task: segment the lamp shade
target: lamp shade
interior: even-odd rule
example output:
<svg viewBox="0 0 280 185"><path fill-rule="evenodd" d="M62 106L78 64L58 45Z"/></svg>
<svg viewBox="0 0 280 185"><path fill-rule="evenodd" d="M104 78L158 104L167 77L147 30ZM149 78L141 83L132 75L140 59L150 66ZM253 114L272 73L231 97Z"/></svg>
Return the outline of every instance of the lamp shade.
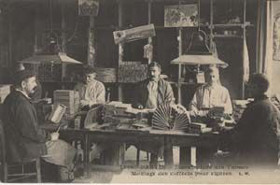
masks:
<svg viewBox="0 0 280 185"><path fill-rule="evenodd" d="M60 52L56 54L36 54L30 57L23 60L19 61L20 63L31 64L51 63L54 64L82 64L82 63L66 55L66 53L62 52Z"/></svg>
<svg viewBox="0 0 280 185"><path fill-rule="evenodd" d="M218 58L213 56L214 55L182 55L177 58L176 58L171 61L171 64L176 64L193 65L217 65L223 68L225 68L229 65L228 64Z"/></svg>

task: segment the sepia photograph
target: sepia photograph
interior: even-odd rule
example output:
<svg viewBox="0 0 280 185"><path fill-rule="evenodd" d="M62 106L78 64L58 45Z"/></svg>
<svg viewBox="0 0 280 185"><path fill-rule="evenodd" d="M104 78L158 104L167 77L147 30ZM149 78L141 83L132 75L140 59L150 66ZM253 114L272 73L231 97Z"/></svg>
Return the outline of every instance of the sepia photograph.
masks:
<svg viewBox="0 0 280 185"><path fill-rule="evenodd" d="M0 0L0 183L21 183L132 184L280 184L280 0Z"/></svg>

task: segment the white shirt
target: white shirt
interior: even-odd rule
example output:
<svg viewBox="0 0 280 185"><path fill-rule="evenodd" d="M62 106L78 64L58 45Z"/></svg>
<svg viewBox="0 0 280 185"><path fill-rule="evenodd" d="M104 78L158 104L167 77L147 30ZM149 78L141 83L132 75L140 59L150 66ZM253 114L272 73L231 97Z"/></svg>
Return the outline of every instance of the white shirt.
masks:
<svg viewBox="0 0 280 185"><path fill-rule="evenodd" d="M157 108L158 105L157 104L158 88L158 81L149 81L148 86L147 84L148 92L148 97L146 105L146 108L153 109L153 108Z"/></svg>
<svg viewBox="0 0 280 185"><path fill-rule="evenodd" d="M209 112L202 109L209 109L215 107L224 107L225 113L228 114L232 114L232 105L230 97L228 90L224 87L220 85L216 85L212 86L205 84L198 88L191 102L191 110L195 115L199 115L203 116L207 114Z"/></svg>
<svg viewBox="0 0 280 185"><path fill-rule="evenodd" d="M105 103L105 89L104 85L100 82L96 80L95 80L87 84L79 83L74 87L74 91L75 90L79 92L80 100L84 100L88 101L90 105L92 105L98 103Z"/></svg>

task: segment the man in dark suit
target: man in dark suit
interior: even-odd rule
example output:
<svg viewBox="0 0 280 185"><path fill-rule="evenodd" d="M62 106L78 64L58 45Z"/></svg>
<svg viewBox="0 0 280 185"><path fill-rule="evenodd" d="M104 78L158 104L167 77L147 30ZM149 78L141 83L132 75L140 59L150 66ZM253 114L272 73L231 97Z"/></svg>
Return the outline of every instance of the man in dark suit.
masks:
<svg viewBox="0 0 280 185"><path fill-rule="evenodd" d="M31 102L29 95L33 93L36 86L36 78L31 72L24 70L15 73L15 82L14 86L15 90L10 93L6 98L4 102L4 111L3 118L7 145L8 159L14 162L19 162L26 159L30 159L35 157L39 157L46 154L46 144L45 146L46 139L45 134L39 127L37 118L36 111Z"/></svg>
<svg viewBox="0 0 280 185"><path fill-rule="evenodd" d="M278 140L280 133L280 114L279 110L275 107L269 99L266 94L269 86L269 82L267 78L264 74L254 74L249 81L249 90L254 100L253 102L249 103L237 125L233 131L232 129L232 140L234 144L237 156L238 162L244 163L250 165L267 165L271 165L276 166L278 161L279 140Z"/></svg>
<svg viewBox="0 0 280 185"><path fill-rule="evenodd" d="M72 146L61 140L58 140L59 134L56 132L50 134L51 140L48 140L43 130L39 126L37 115L31 100L30 95L34 93L34 89L37 85L35 75L31 71L25 70L20 70L15 75L14 90L7 96L4 102L4 106L3 119L7 150L7 160L10 162L20 162L36 158L41 157L47 162L55 165L67 167L73 165L72 163L76 153L76 150Z"/></svg>

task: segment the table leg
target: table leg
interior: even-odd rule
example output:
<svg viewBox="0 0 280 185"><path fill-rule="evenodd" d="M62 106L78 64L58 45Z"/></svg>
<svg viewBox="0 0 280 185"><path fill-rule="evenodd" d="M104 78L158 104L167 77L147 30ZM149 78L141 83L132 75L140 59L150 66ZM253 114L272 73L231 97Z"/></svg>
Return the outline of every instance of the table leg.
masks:
<svg viewBox="0 0 280 185"><path fill-rule="evenodd" d="M196 147L192 146L194 147L191 147L191 155L190 153L191 157L191 161L190 161L192 166L196 166L197 165L196 160Z"/></svg>
<svg viewBox="0 0 280 185"><path fill-rule="evenodd" d="M137 152L136 161L136 166L139 167L140 153L140 149L137 148Z"/></svg>
<svg viewBox="0 0 280 185"><path fill-rule="evenodd" d="M168 168L172 168L174 164L173 157L173 147L171 139L167 137L165 137L164 140L164 155L165 167Z"/></svg>
<svg viewBox="0 0 280 185"><path fill-rule="evenodd" d="M189 157L191 157L190 154L190 147L180 147L180 160L179 162L180 168L184 168L184 166L190 165L191 158Z"/></svg>
<svg viewBox="0 0 280 185"><path fill-rule="evenodd" d="M85 174L84 174L87 178L90 177L90 165L89 156L90 148L89 137L88 139L89 135L87 134L85 134L84 137L84 164Z"/></svg>
<svg viewBox="0 0 280 185"><path fill-rule="evenodd" d="M126 145L124 142L123 145L122 143L119 149L119 164L117 165L123 166L125 161L125 157Z"/></svg>
<svg viewBox="0 0 280 185"><path fill-rule="evenodd" d="M123 164L125 148L125 145L121 144L116 144L109 147L103 152L104 158L104 164L107 165L118 166Z"/></svg>

